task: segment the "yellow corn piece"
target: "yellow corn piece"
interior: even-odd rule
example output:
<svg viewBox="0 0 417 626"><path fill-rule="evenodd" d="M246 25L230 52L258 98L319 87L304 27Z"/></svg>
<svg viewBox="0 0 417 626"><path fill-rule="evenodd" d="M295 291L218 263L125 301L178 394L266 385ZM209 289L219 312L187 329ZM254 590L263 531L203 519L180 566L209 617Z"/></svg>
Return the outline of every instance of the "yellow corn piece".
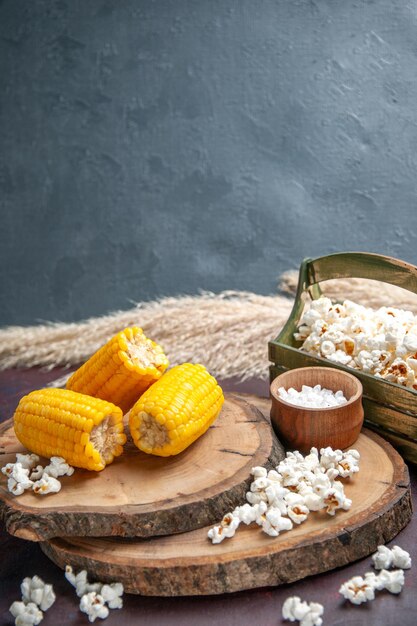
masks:
<svg viewBox="0 0 417 626"><path fill-rule="evenodd" d="M31 392L21 399L14 415L14 427L17 438L28 450L44 457L62 456L69 465L97 471L101 470L122 453L126 437L123 431L123 415L120 408L106 401L68 390L51 388Z"/></svg>
<svg viewBox="0 0 417 626"><path fill-rule="evenodd" d="M205 432L218 416L224 401L223 393L215 378L208 373L204 366L186 363L181 365L174 367L148 389L135 404L130 413L129 422L130 431L136 446L144 452L160 456L167 456L179 454Z"/></svg>
<svg viewBox="0 0 417 626"><path fill-rule="evenodd" d="M120 407L125 414L136 401L153 383L159 379L168 366L168 361L161 346L146 337L141 328L133 327L121 331L95 353L91 358L72 374L67 383L67 389L73 390L111 402Z"/></svg>

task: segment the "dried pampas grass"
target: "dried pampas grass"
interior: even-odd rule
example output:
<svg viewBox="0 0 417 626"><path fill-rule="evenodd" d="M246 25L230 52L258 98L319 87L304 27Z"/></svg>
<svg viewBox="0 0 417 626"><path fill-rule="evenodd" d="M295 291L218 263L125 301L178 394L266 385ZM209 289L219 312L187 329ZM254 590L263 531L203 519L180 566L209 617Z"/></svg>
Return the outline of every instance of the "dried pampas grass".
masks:
<svg viewBox="0 0 417 626"><path fill-rule="evenodd" d="M8 327L0 330L0 368L40 366L49 367L75 365L84 361L111 337L123 328L133 325L140 325L146 334L163 346L172 365L187 361L204 363L215 376L222 378L237 377L243 380L254 377L267 379L268 373L267 342L276 336L289 316L294 300L283 295L263 296L247 292L228 291L219 294L205 293L198 296L184 296L137 304L134 308L78 323L53 323L28 327ZM417 311L417 297L399 288L372 281L357 279L345 279L326 283L326 293L339 300L349 298L368 306L378 307L384 304ZM283 292L293 296L297 282L297 272L289 272L283 275L280 287Z"/></svg>

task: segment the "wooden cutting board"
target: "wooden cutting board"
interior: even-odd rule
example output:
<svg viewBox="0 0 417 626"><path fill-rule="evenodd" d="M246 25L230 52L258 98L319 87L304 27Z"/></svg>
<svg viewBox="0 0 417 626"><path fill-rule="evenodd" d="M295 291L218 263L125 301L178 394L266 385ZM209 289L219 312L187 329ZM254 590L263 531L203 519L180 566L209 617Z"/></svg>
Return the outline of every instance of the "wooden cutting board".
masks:
<svg viewBox="0 0 417 626"><path fill-rule="evenodd" d="M101 536L146 537L184 532L214 523L228 510L243 501L251 479L250 470L255 465L275 466L284 455L282 447L271 431L269 422L256 408L237 396L228 394L219 417L205 434L181 454L165 458L148 455L138 450L130 440L126 445L124 453L102 472L91 472L79 469L70 477L63 477L61 491L57 494L38 496L29 491L17 498L7 491L7 478L0 472L0 520L2 516L8 532L21 538L38 541L57 536ZM25 451L15 436L11 419L0 426L0 467L15 460L15 453Z"/></svg>
<svg viewBox="0 0 417 626"><path fill-rule="evenodd" d="M398 453L384 439L365 429L354 446L361 452L361 470L354 478L345 480L345 492L353 503L350 511L338 511L333 518L322 512L312 513L306 522L274 539L263 534L258 527L239 527L235 537L213 546L207 537L208 527L178 535L142 540L125 540L114 538L56 538L41 544L42 550L61 568L70 563L75 570L87 569L92 580L123 582L126 591L131 593L166 596L216 594L287 583L341 566L373 553L379 544L388 542L410 521L412 514L408 470ZM252 399L265 413L269 413L269 400ZM227 506L222 513L232 508Z"/></svg>

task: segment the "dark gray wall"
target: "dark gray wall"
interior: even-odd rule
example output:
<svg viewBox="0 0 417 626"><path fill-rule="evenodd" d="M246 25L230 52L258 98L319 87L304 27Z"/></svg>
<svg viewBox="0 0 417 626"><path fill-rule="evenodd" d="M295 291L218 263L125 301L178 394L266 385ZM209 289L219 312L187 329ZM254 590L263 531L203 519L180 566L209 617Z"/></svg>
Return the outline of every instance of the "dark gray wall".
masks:
<svg viewBox="0 0 417 626"><path fill-rule="evenodd" d="M417 3L383 0L365 2L346 0L60 0L3 0L0 5L0 180L1 226L0 257L1 287L0 324L28 324L41 319L74 320L129 306L131 302L163 295L234 288L266 293L274 291L279 272L298 265L302 257L351 248L386 253L416 263L417 189Z"/></svg>

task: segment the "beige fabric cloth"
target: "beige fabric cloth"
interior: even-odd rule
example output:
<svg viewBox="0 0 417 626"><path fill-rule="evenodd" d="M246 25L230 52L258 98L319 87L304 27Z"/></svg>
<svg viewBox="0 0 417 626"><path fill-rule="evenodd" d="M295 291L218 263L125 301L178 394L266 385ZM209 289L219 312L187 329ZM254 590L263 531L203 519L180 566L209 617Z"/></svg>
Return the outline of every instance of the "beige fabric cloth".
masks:
<svg viewBox="0 0 417 626"><path fill-rule="evenodd" d="M290 314L298 276L298 272L288 272L281 279L280 288L283 295L260 296L253 293L229 291L218 294L205 293L198 296L182 296L175 298L164 298L158 301L137 304L134 308L77 323L55 323L26 327L9 327L0 329L0 369L38 365L51 368L57 365L73 365L83 362L111 337L123 328L134 325L142 326L145 334L163 346L172 365L189 361L203 363L213 375L223 378L236 376L242 379L253 377L268 378L268 367L267 342L277 335ZM373 281L358 279L344 279L323 284L323 290L339 301L347 298L368 306L377 307L385 304L417 312L417 296L402 289Z"/></svg>

